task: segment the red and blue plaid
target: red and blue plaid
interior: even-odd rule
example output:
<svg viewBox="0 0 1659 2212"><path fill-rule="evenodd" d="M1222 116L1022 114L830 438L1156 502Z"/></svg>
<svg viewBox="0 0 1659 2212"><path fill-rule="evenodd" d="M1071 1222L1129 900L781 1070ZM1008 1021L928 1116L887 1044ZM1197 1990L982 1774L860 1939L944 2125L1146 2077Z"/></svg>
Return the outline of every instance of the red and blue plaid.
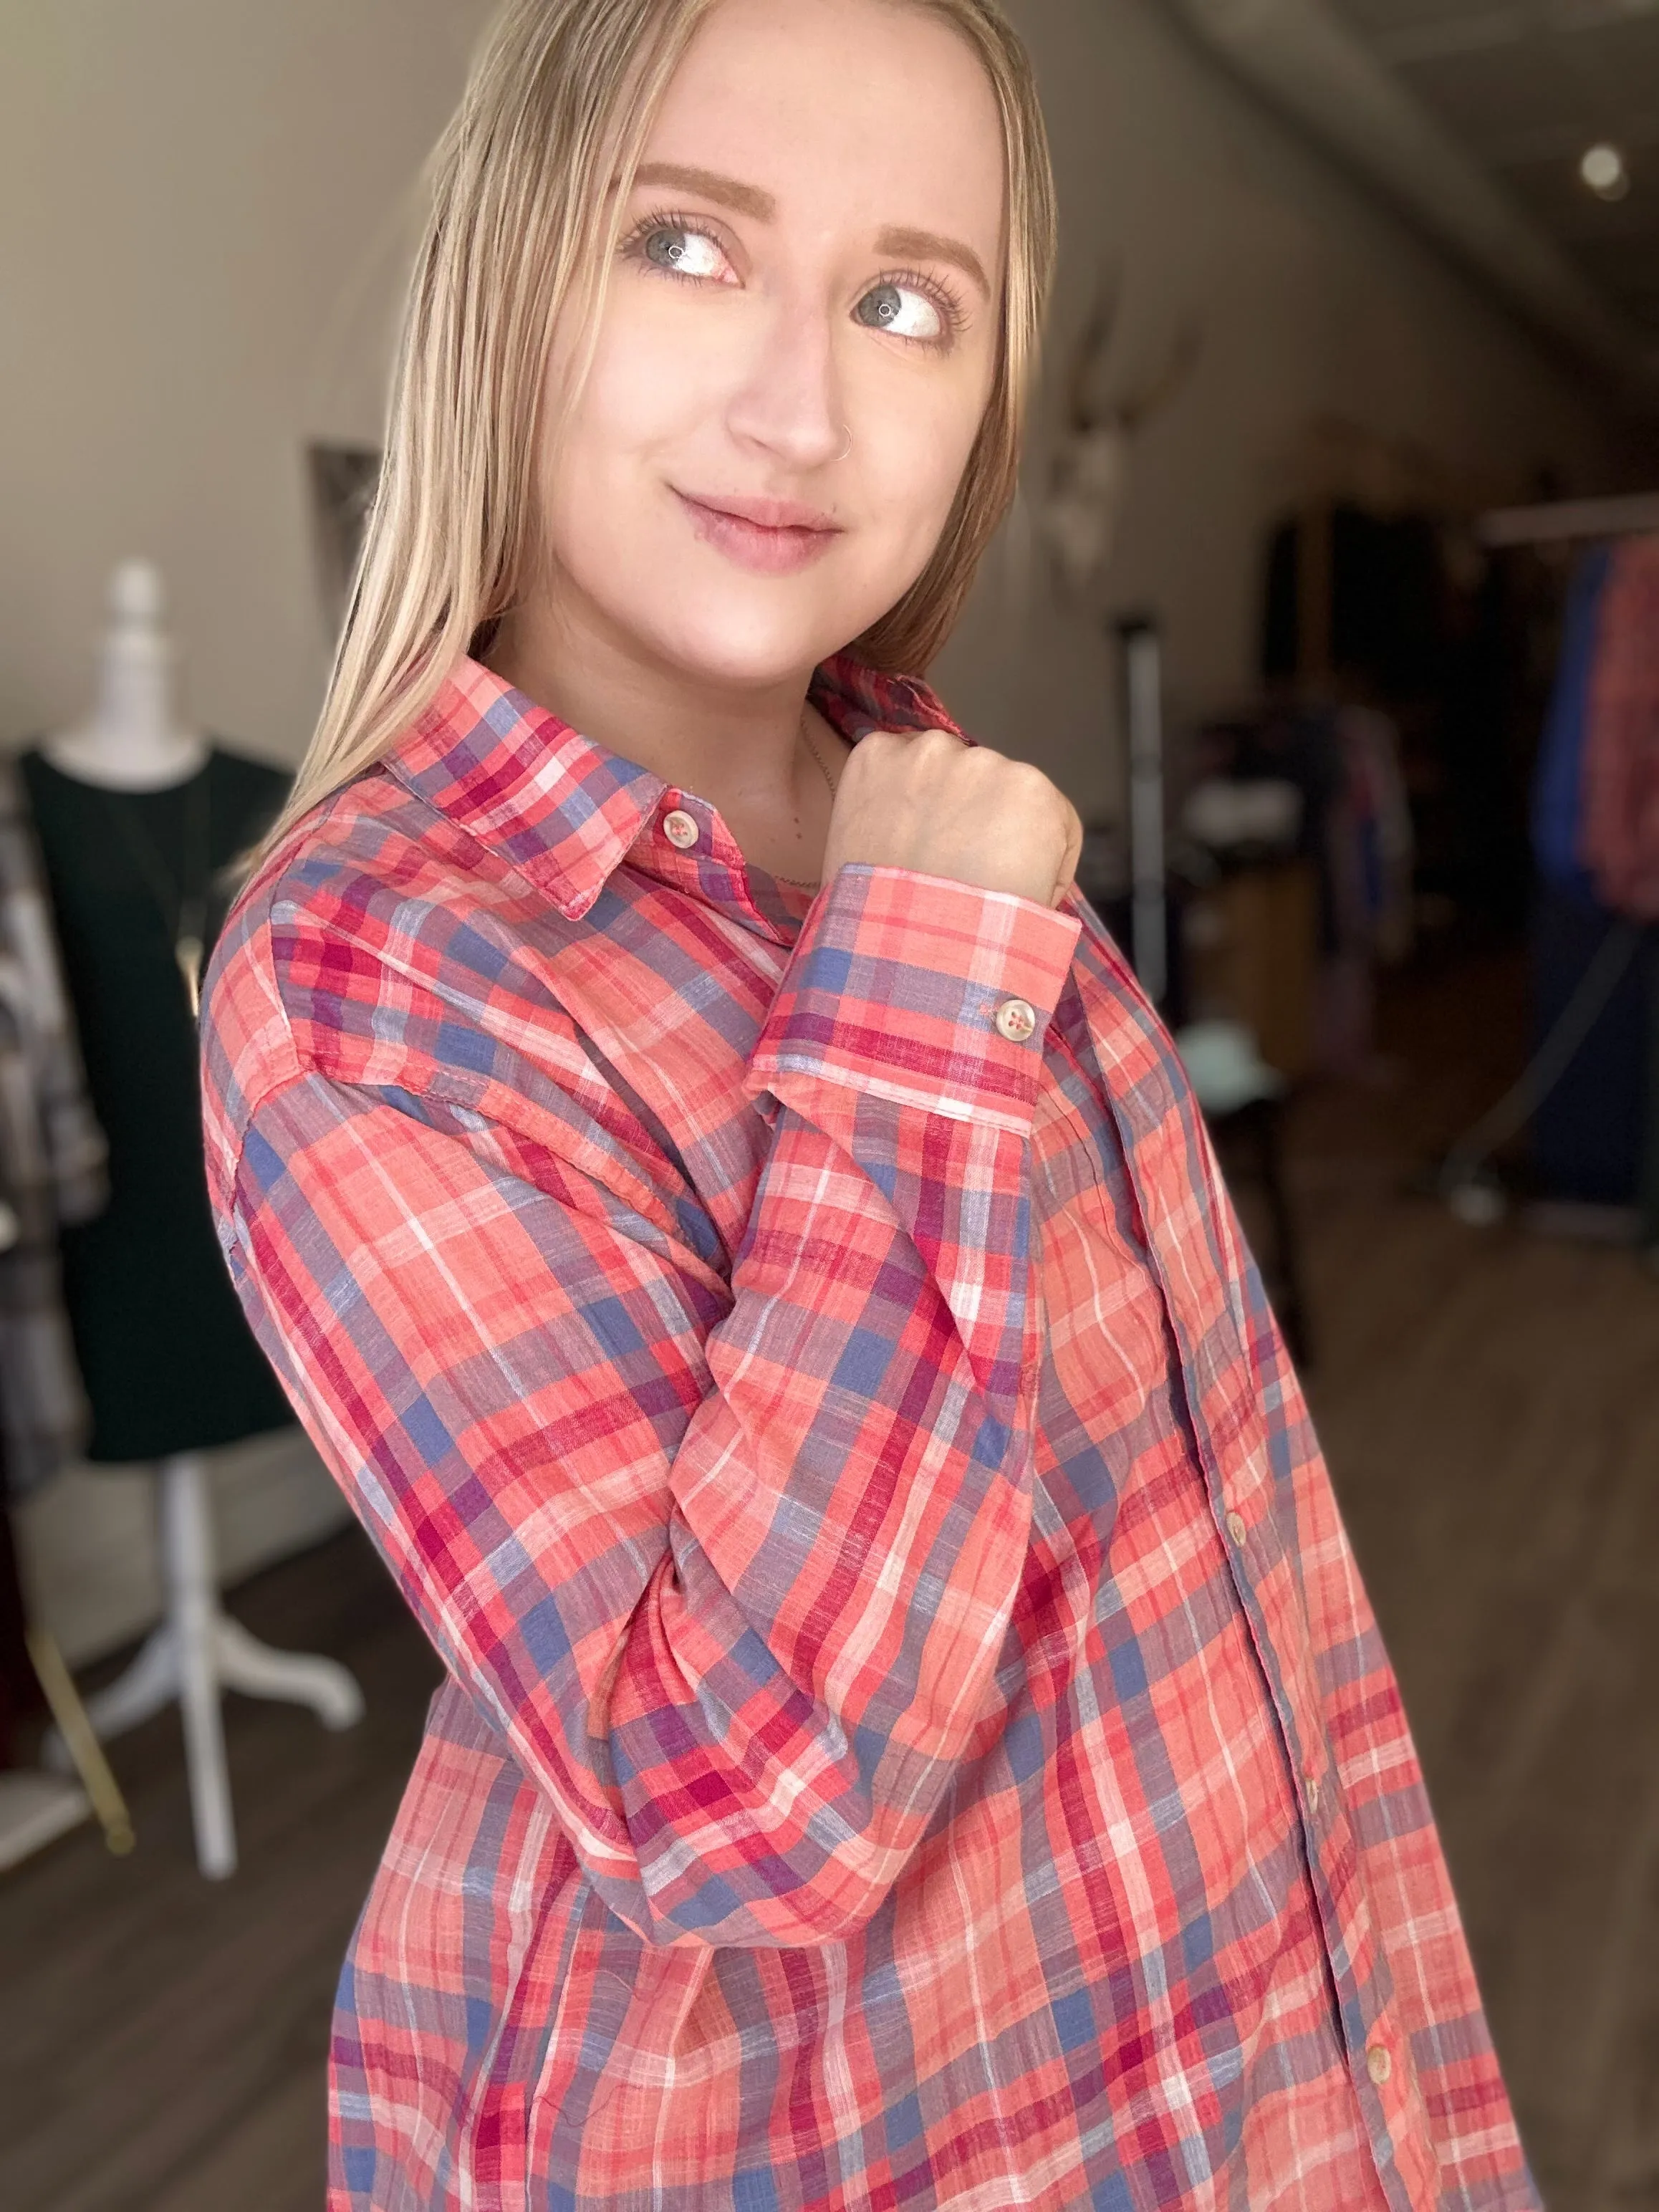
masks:
<svg viewBox="0 0 1659 2212"><path fill-rule="evenodd" d="M204 1054L210 1178L227 1257L252 1321L304 1420L448 1670L340 1984L331 2070L333 2211L1127 2212L1177 2206L1239 2212L1516 2212L1534 2205L1407 1725L1300 1394L1173 1048L1096 917L885 867L847 867L817 896L750 870L714 809L584 738L468 659L390 757L313 813L249 884L216 956ZM841 659L817 672L813 697L844 732L954 726L928 690ZM688 850L664 834L672 809L696 825Z"/></svg>

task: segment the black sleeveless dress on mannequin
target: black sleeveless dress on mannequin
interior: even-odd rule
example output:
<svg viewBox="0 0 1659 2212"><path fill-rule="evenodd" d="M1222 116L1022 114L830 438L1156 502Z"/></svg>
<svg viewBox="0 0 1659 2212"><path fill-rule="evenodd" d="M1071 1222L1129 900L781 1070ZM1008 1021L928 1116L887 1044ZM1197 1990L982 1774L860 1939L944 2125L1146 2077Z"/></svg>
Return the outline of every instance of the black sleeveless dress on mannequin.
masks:
<svg viewBox="0 0 1659 2212"><path fill-rule="evenodd" d="M199 940L202 969L234 890L211 879L255 841L279 810L290 781L285 772L216 747L195 777L156 791L115 792L64 774L34 749L19 763L40 846L94 1112L109 1142L110 1205L98 1218L62 1231L64 1289L76 1350L94 1416L87 1459L128 1463L228 1444L290 1424L294 1416L243 1317L215 1236L205 1190L197 1027L175 945L184 923Z"/></svg>

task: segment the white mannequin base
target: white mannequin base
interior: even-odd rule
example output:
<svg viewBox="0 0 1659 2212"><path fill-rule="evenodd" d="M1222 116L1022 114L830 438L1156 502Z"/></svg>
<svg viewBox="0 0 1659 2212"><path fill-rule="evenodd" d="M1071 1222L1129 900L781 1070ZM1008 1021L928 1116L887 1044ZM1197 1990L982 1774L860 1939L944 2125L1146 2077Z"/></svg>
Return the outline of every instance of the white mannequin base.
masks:
<svg viewBox="0 0 1659 2212"><path fill-rule="evenodd" d="M348 1668L327 1658L282 1652L261 1643L222 1610L216 1587L205 1462L198 1453L164 1460L158 1467L161 1558L167 1616L149 1638L133 1662L114 1683L87 1700L88 1715L99 1738L112 1736L143 1722L176 1698L182 1705L198 1862L204 1876L220 1880L234 1871L237 1859L220 1701L222 1690L308 1705L331 1730L348 1729L363 1717L362 1692ZM46 1763L61 1772L70 1771L67 1747L55 1729L45 1741Z"/></svg>
<svg viewBox="0 0 1659 2212"><path fill-rule="evenodd" d="M92 1807L81 1784L32 1770L0 1771L0 1871L4 1871L92 1816Z"/></svg>

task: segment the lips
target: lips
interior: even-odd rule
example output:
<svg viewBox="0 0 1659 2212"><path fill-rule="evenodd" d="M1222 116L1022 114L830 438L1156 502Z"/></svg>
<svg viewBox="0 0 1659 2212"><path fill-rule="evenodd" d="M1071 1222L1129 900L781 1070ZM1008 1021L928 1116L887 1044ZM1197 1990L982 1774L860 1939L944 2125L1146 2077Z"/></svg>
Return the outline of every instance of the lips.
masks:
<svg viewBox="0 0 1659 2212"><path fill-rule="evenodd" d="M738 565L757 573L777 574L796 572L823 556L842 531L831 516L796 501L723 495L698 496L676 492L698 538Z"/></svg>

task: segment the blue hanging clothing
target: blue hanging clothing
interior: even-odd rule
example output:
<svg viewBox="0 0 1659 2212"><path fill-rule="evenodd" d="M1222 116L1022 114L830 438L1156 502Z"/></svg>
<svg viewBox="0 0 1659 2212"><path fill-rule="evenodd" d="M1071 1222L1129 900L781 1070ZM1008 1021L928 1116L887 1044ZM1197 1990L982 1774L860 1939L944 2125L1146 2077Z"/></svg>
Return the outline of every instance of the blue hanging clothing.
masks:
<svg viewBox="0 0 1659 2212"><path fill-rule="evenodd" d="M1569 587L1557 675L1541 738L1533 786L1532 839L1540 873L1547 883L1593 897L1592 880L1577 854L1583 807L1583 760L1590 685L1595 661L1601 602L1611 565L1611 547L1604 543L1588 550L1577 566Z"/></svg>

